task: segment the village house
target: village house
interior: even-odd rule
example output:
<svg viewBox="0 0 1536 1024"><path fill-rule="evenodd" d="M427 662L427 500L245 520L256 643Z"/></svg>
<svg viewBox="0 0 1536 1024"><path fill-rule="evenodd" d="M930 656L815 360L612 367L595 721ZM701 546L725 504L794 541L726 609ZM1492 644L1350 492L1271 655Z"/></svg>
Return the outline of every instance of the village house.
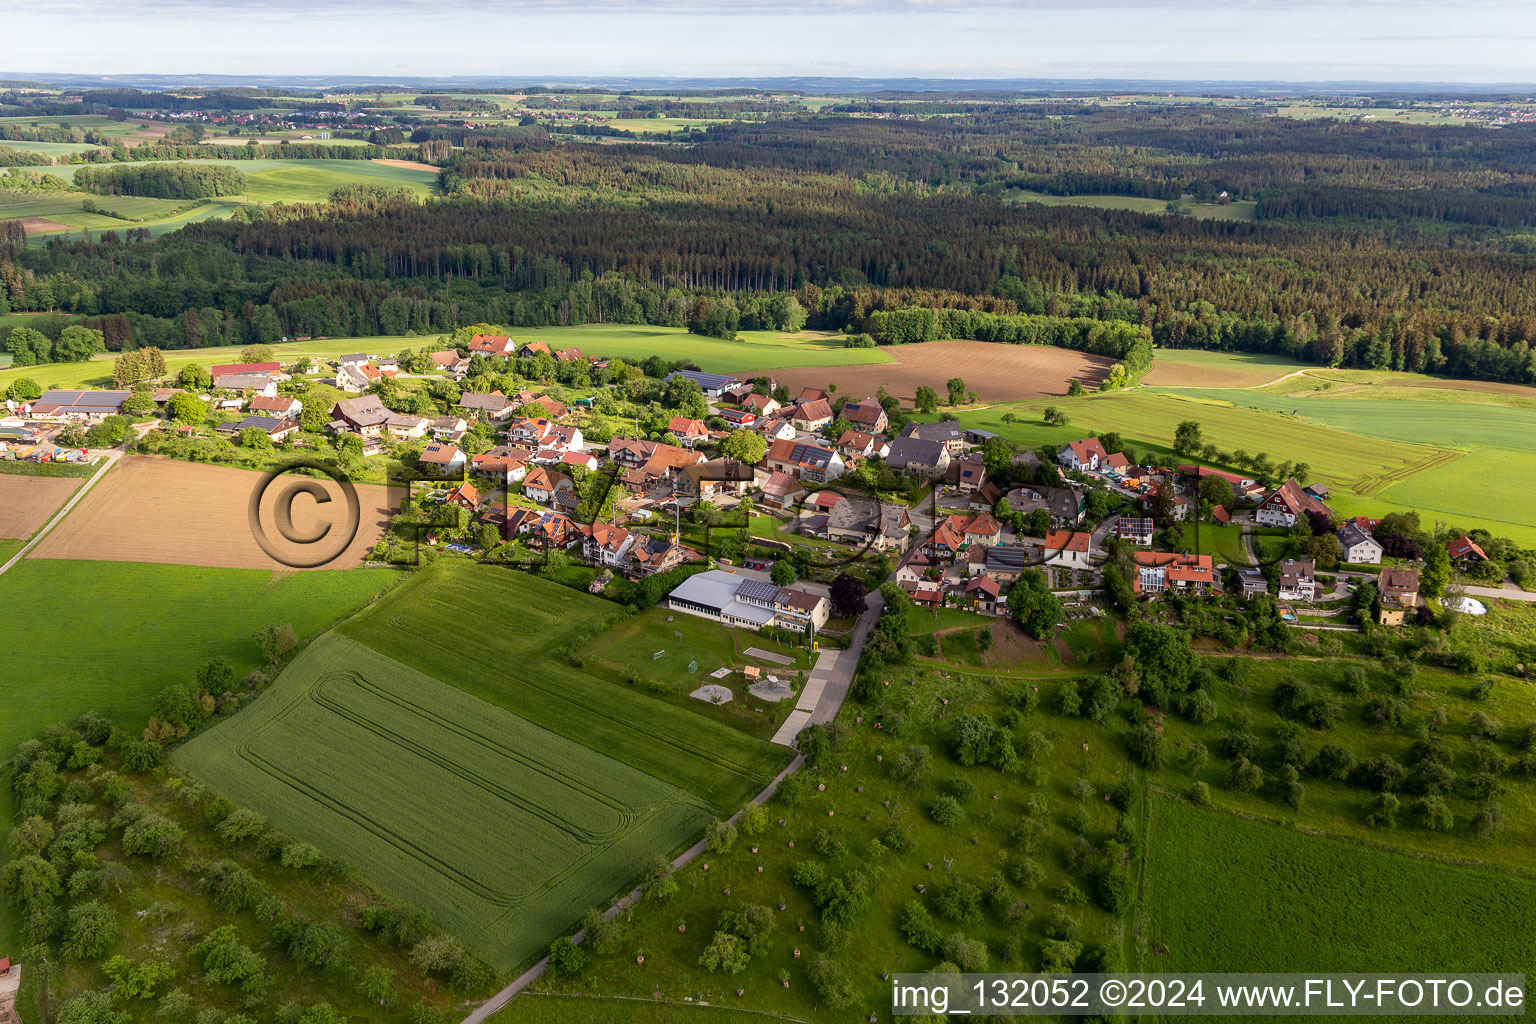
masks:
<svg viewBox="0 0 1536 1024"><path fill-rule="evenodd" d="M275 444L300 431L297 421L284 417L276 417L251 414L239 421L222 424L217 428L219 432L237 436L246 429L259 429L268 435Z"/></svg>
<svg viewBox="0 0 1536 1024"><path fill-rule="evenodd" d="M516 352L516 347L510 337L478 334L472 337L467 348L472 355L480 355L492 358L508 359Z"/></svg>
<svg viewBox="0 0 1536 1024"><path fill-rule="evenodd" d="M1282 601L1316 601L1320 593L1320 588L1315 576L1315 560L1288 559L1281 563L1278 596Z"/></svg>
<svg viewBox="0 0 1536 1024"><path fill-rule="evenodd" d="M508 446L500 446L487 452L475 455L471 460L472 470L478 474L492 479L504 485L509 485L521 480L525 477L528 471L527 460L531 453L524 449Z"/></svg>
<svg viewBox="0 0 1536 1024"><path fill-rule="evenodd" d="M1403 568L1390 568L1382 570L1378 578L1378 607L1377 618L1378 624L1391 626L1404 624L1409 613L1421 606L1419 573L1415 570Z"/></svg>
<svg viewBox="0 0 1536 1024"><path fill-rule="evenodd" d="M1447 542L1447 551L1452 561L1464 567L1475 563L1488 561L1488 557L1480 546L1468 536L1454 538Z"/></svg>
<svg viewBox="0 0 1536 1024"><path fill-rule="evenodd" d="M679 416L674 416L669 422L667 430L677 438L679 444L690 449L700 442L708 439L710 432L702 420Z"/></svg>
<svg viewBox="0 0 1536 1024"><path fill-rule="evenodd" d="M808 625L812 633L824 626L830 615L830 607L825 597L797 587L786 588L719 569L694 574L677 586L667 598L667 608L711 620L730 626L758 629L767 626L803 631Z"/></svg>
<svg viewBox="0 0 1536 1024"><path fill-rule="evenodd" d="M641 578L668 571L688 563L702 561L704 557L694 549L678 543L675 539L651 536L643 536L632 546L624 570L627 574Z"/></svg>
<svg viewBox="0 0 1536 1024"><path fill-rule="evenodd" d="M365 353L354 353L340 356L337 360L338 367L351 366L361 366L367 364L371 361L369 355Z"/></svg>
<svg viewBox="0 0 1536 1024"><path fill-rule="evenodd" d="M473 484L466 482L454 487L445 499L446 503L462 508L472 513L476 511L479 505L480 496Z"/></svg>
<svg viewBox="0 0 1536 1024"><path fill-rule="evenodd" d="M1348 521L1338 528L1337 535L1342 548L1345 562L1349 564L1380 564L1384 551L1381 544L1370 534L1353 521Z"/></svg>
<svg viewBox="0 0 1536 1024"><path fill-rule="evenodd" d="M1060 450L1057 455L1057 461L1068 471L1097 471L1108 455L1099 438L1090 437L1071 442Z"/></svg>
<svg viewBox="0 0 1536 1024"><path fill-rule="evenodd" d="M781 471L772 471L762 485L763 503L770 507L785 509L793 507L802 501L806 493L805 488L798 478Z"/></svg>
<svg viewBox="0 0 1536 1024"><path fill-rule="evenodd" d="M679 378L691 381L699 386L704 395L710 399L720 399L723 390L739 382L738 378L726 375L714 374L691 370L678 370L669 375L668 380Z"/></svg>
<svg viewBox="0 0 1536 1024"><path fill-rule="evenodd" d="M637 538L622 526L599 521L592 524L583 539L583 557L589 562L613 570L621 570Z"/></svg>
<svg viewBox="0 0 1536 1024"><path fill-rule="evenodd" d="M1144 547L1151 547L1155 530L1153 521L1149 518L1121 516L1115 523L1115 534L1118 539Z"/></svg>
<svg viewBox="0 0 1536 1024"><path fill-rule="evenodd" d="M757 417L763 417L770 416L778 412L782 407L780 403L770 396L753 392L744 396L740 402L742 409L753 414Z"/></svg>
<svg viewBox="0 0 1536 1024"><path fill-rule="evenodd" d="M882 434L889 426L888 416L884 408L875 399L866 399L856 402L846 402L841 409L840 416L848 421L855 429L872 434Z"/></svg>
<svg viewBox="0 0 1536 1024"><path fill-rule="evenodd" d="M445 477L462 471L468 463L467 457L463 451L451 444L434 443L426 446L418 460L423 468Z"/></svg>
<svg viewBox="0 0 1536 1024"><path fill-rule="evenodd" d="M1086 502L1082 493L1070 488L1039 485L1025 485L1009 490L1005 499L1011 512L1026 514L1037 509L1044 509L1050 517L1051 525L1058 528L1077 524L1083 517Z"/></svg>
<svg viewBox="0 0 1536 1024"><path fill-rule="evenodd" d="M566 404L547 395L533 393L523 390L511 398L519 415L532 418L542 416L554 421L568 416L570 411Z"/></svg>
<svg viewBox="0 0 1536 1024"><path fill-rule="evenodd" d="M250 397L260 396L275 397L277 393L277 378L271 374L253 373L251 374L226 374L213 378L213 389L237 392Z"/></svg>
<svg viewBox="0 0 1536 1024"><path fill-rule="evenodd" d="M717 414L732 429L741 429L750 427L755 423L757 418L754 413L746 410L724 409Z"/></svg>
<svg viewBox="0 0 1536 1024"><path fill-rule="evenodd" d="M946 472L946 484L956 489L962 494L970 494L980 489L986 481L987 473L983 456L978 451L961 458L951 460Z"/></svg>
<svg viewBox="0 0 1536 1024"><path fill-rule="evenodd" d="M850 429L844 432L836 443L838 449L841 453L850 458L866 458L884 451L884 445L873 435Z"/></svg>
<svg viewBox="0 0 1536 1024"><path fill-rule="evenodd" d="M1331 511L1319 498L1305 492L1292 477L1264 498L1255 511L1254 518L1257 525L1290 528L1313 512L1329 516L1333 515Z"/></svg>
<svg viewBox="0 0 1536 1024"><path fill-rule="evenodd" d="M431 421L425 417L414 414L404 413L394 413L386 420L385 429L398 438L415 439L425 436Z"/></svg>
<svg viewBox="0 0 1536 1024"><path fill-rule="evenodd" d="M786 473L796 478L816 483L829 483L843 474L846 468L842 457L838 452L813 445L779 439L770 445L765 456L765 465L770 471Z"/></svg>
<svg viewBox="0 0 1536 1024"><path fill-rule="evenodd" d="M523 345L515 350L515 355L520 358L533 358L539 355L547 355L553 358L554 354L548 344L540 339Z"/></svg>
<svg viewBox="0 0 1536 1024"><path fill-rule="evenodd" d="M594 471L599 468L600 461L594 453L572 450L564 450L559 453L559 464L582 468L590 471Z"/></svg>
<svg viewBox="0 0 1536 1024"><path fill-rule="evenodd" d="M911 472L932 480L938 479L946 475L951 459L949 450L943 442L908 436L904 436L891 441L887 449L885 460L887 465L900 472Z"/></svg>
<svg viewBox="0 0 1536 1024"><path fill-rule="evenodd" d="M547 446L554 429L552 421L542 417L532 419L519 417L510 421L506 428L509 441L525 447L536 448Z"/></svg>
<svg viewBox="0 0 1536 1024"><path fill-rule="evenodd" d="M338 401L331 410L332 421L327 427L334 432L350 431L365 437L376 437L381 433L391 414L378 397L369 395Z"/></svg>
<svg viewBox="0 0 1536 1024"><path fill-rule="evenodd" d="M1100 470L1105 473L1118 478L1127 475L1130 468L1130 462L1123 453L1108 453L1101 461Z"/></svg>
<svg viewBox="0 0 1536 1024"><path fill-rule="evenodd" d="M252 413L280 418L289 418L296 419L302 410L302 403L296 398L289 396L258 396L249 402L249 409Z"/></svg>
<svg viewBox="0 0 1536 1024"><path fill-rule="evenodd" d="M976 491L969 496L968 507L972 510L994 510L999 500L1004 499L1004 493L1001 487L994 481L988 480Z"/></svg>
<svg viewBox="0 0 1536 1024"><path fill-rule="evenodd" d="M339 367L335 379L336 388L348 394L359 394L367 390L370 386L383 378L382 373L375 366L366 363L361 365L347 364ZM215 386L228 386L219 384L216 379ZM275 382L273 386L275 394Z"/></svg>
<svg viewBox="0 0 1536 1024"><path fill-rule="evenodd" d="M895 581L903 584L923 579L932 564L920 548L913 548L901 559L894 574Z"/></svg>
<svg viewBox="0 0 1536 1024"><path fill-rule="evenodd" d="M961 590L961 603L977 613L995 616L1006 614L1006 603L1002 598L1000 585L994 578L983 575L966 580Z"/></svg>
<svg viewBox="0 0 1536 1024"><path fill-rule="evenodd" d="M1134 557L1138 567L1137 577L1132 581L1133 592L1139 595L1156 595L1170 592L1190 596L1205 596L1220 593L1211 556L1164 552L1135 552Z"/></svg>
<svg viewBox="0 0 1536 1024"><path fill-rule="evenodd" d="M467 417L482 417L493 422L500 422L511 417L514 412L514 405L500 390L489 393L466 392L462 394L456 407L464 412Z"/></svg>
<svg viewBox="0 0 1536 1024"><path fill-rule="evenodd" d="M941 420L936 422L926 423L909 423L903 431L902 438L941 444L952 455L957 454L965 448L965 435L963 430L955 420Z"/></svg>
<svg viewBox="0 0 1536 1024"><path fill-rule="evenodd" d="M982 574L999 582L1012 582L1019 578L1030 561L1030 551L1023 546L992 546L980 549L984 554L982 565Z"/></svg>
<svg viewBox="0 0 1536 1024"><path fill-rule="evenodd" d="M1245 600L1254 598L1268 593L1268 582L1262 571L1256 568L1243 568L1236 571L1241 594Z"/></svg>
<svg viewBox="0 0 1536 1024"><path fill-rule="evenodd" d="M530 471L522 482L523 493L529 498L541 504L554 504L557 493L562 492L574 493L575 483L569 476L543 466L539 466Z"/></svg>
<svg viewBox="0 0 1536 1024"><path fill-rule="evenodd" d="M820 430L832 422L833 416L830 404L824 398L792 406L788 419L800 430L811 432Z"/></svg>
<svg viewBox="0 0 1536 1024"><path fill-rule="evenodd" d="M752 466L735 459L722 458L683 467L677 476L674 496L685 503L703 500L714 501L724 497L739 497L745 495L755 482L755 472Z"/></svg>
<svg viewBox="0 0 1536 1024"><path fill-rule="evenodd" d="M1083 532L1064 530L1049 530L1046 535L1042 548L1043 561L1046 565L1080 569L1090 568L1091 542L1091 535Z"/></svg>
<svg viewBox="0 0 1536 1024"><path fill-rule="evenodd" d="M430 358L434 369L447 372L457 380L468 374L469 360L461 355L455 350L445 350L432 353Z"/></svg>
<svg viewBox="0 0 1536 1024"><path fill-rule="evenodd" d="M570 347L565 349L557 350L553 353L556 362L573 362L587 359L577 347Z"/></svg>
<svg viewBox="0 0 1536 1024"><path fill-rule="evenodd" d="M786 418L772 418L759 421L753 428L754 432L761 434L769 443L779 440L795 440L800 434L793 424Z"/></svg>
<svg viewBox="0 0 1536 1024"><path fill-rule="evenodd" d="M830 402L831 396L825 389L810 387L804 387L794 400L792 404L797 405L812 401L825 400Z"/></svg>
<svg viewBox="0 0 1536 1024"><path fill-rule="evenodd" d="M457 442L468 432L468 423L464 418L456 416L444 416L433 419L429 427L429 431L435 439Z"/></svg>
<svg viewBox="0 0 1536 1024"><path fill-rule="evenodd" d="M1258 481L1238 473L1189 464L1177 466L1177 472L1183 476L1192 478L1196 484L1203 477L1214 476L1225 480L1233 486L1235 496L1242 498L1251 496L1258 488Z"/></svg>
<svg viewBox="0 0 1536 1024"><path fill-rule="evenodd" d="M909 541L911 522L908 511L905 507L856 496L839 496L825 512L827 519L824 530L827 539L863 546L868 545L878 551L892 550L905 551ZM817 499L829 493L824 491L817 494Z"/></svg>
<svg viewBox="0 0 1536 1024"><path fill-rule="evenodd" d="M526 508L516 508L508 515L507 532L508 537L527 537L530 546L543 550L566 550L582 542L584 535L582 528L569 517L561 512Z"/></svg>

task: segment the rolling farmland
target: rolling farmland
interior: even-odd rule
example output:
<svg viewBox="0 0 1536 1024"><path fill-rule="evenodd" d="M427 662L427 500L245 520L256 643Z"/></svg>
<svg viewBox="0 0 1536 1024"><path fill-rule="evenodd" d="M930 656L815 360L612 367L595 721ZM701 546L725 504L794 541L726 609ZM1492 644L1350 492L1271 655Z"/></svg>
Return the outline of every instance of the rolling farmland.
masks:
<svg viewBox="0 0 1536 1024"><path fill-rule="evenodd" d="M564 653L566 646L605 631L617 615L610 603L516 571L445 561L418 575L360 615L338 626L338 632L518 715L554 733L597 749L625 764L676 785L722 809L733 810L758 790L786 761L788 753L686 708L677 707L624 684L604 681L572 665ZM467 620L464 629L450 624Z"/></svg>
<svg viewBox="0 0 1536 1024"><path fill-rule="evenodd" d="M177 755L179 763L224 794L340 857L387 893L418 906L499 969L511 968L573 922L588 907L602 904L634 879L653 854L677 849L698 832L712 813L704 801L342 637L330 636L309 647L250 709L189 742Z"/></svg>
<svg viewBox="0 0 1536 1024"><path fill-rule="evenodd" d="M1536 932L1528 925L1536 909L1536 882L1442 864L1196 808L1167 799L1155 799L1147 854L1146 941L1166 948L1166 955L1145 958L1141 967L1161 971L1413 971L1418 970L1529 971L1536 963ZM1464 930L1475 926L1475 939Z"/></svg>

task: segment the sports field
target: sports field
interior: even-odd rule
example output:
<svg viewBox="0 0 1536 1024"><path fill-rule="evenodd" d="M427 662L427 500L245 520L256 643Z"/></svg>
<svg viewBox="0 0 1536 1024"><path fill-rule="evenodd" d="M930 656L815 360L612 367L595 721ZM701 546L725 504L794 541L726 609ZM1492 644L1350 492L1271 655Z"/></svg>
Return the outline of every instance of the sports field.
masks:
<svg viewBox="0 0 1536 1024"><path fill-rule="evenodd" d="M36 547L28 558L145 562L281 571L307 564L324 553L333 556L318 568L333 570L355 568L386 530L390 513L388 489L379 485L355 484L360 519L349 542L323 540L312 547L287 542L275 524L278 505L296 484L298 478L284 475L263 488L267 476L256 471L127 454ZM326 490L327 502L300 495L288 504L295 536L342 536L348 525L346 494L333 480L316 480ZM249 502L261 487L260 527L280 561L260 546L250 515Z"/></svg>
<svg viewBox="0 0 1536 1024"><path fill-rule="evenodd" d="M564 648L604 632L618 615L612 604L548 581L506 569L457 561L440 563L419 574L356 617L338 626L339 633L552 731L681 788L723 809L735 810L783 765L788 753L687 708L675 706L626 684L602 680L570 663Z"/></svg>
<svg viewBox="0 0 1536 1024"><path fill-rule="evenodd" d="M1448 865L1249 820L1165 799L1154 799L1148 847L1143 912L1147 927L1139 969L1161 972L1529 971L1536 966L1536 882Z"/></svg>
<svg viewBox="0 0 1536 1024"><path fill-rule="evenodd" d="M227 796L266 815L278 826L340 857L386 893L421 909L498 968L509 969L574 922L588 907L604 905L643 871L651 856L684 846L712 816L707 804L683 791L344 638L329 635L305 650L254 705L179 749L177 762Z"/></svg>

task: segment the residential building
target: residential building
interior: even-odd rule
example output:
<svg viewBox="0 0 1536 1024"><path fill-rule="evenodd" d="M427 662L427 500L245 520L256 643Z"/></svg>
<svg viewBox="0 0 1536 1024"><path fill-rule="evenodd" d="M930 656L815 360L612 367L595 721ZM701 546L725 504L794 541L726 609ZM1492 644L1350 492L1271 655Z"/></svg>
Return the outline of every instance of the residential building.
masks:
<svg viewBox="0 0 1536 1024"><path fill-rule="evenodd" d="M547 418L523 418L519 417L509 422L507 426L508 440L515 444L536 449L547 446L555 425Z"/></svg>
<svg viewBox="0 0 1536 1024"><path fill-rule="evenodd" d="M1057 461L1069 471L1095 471L1099 469L1102 462L1108 455L1098 437L1090 437L1071 442L1060 450L1057 455Z"/></svg>
<svg viewBox="0 0 1536 1024"><path fill-rule="evenodd" d="M1315 560L1288 559L1281 563L1278 596L1282 601L1316 601L1321 590L1315 576Z"/></svg>
<svg viewBox="0 0 1536 1024"><path fill-rule="evenodd" d="M1011 582L1017 580L1029 563L1030 555L1029 550L1021 546L993 546L982 549L984 556L982 574L1000 582Z"/></svg>
<svg viewBox="0 0 1536 1024"><path fill-rule="evenodd" d="M1211 556L1163 552L1136 552L1134 556L1138 567L1137 577L1133 581L1133 591L1140 595L1156 595L1170 592L1190 596L1204 596L1220 593Z"/></svg>
<svg viewBox="0 0 1536 1024"><path fill-rule="evenodd" d="M877 438L870 434L851 429L844 432L836 443L838 449L841 453L850 458L866 458L883 450L884 446L880 443L877 449Z"/></svg>
<svg viewBox="0 0 1536 1024"><path fill-rule="evenodd" d="M554 353L546 342L538 340L523 345L515 350L515 354L520 358L533 358L541 354L554 358Z"/></svg>
<svg viewBox="0 0 1536 1024"><path fill-rule="evenodd" d="M946 483L955 488L962 494L974 493L984 485L987 475L984 458L978 451L961 458L952 459L946 472Z"/></svg>
<svg viewBox="0 0 1536 1024"><path fill-rule="evenodd" d="M804 499L806 491L798 478L782 471L775 471L770 473L763 485L763 501L766 505L783 509L791 508Z"/></svg>
<svg viewBox="0 0 1536 1024"><path fill-rule="evenodd" d="M508 446L500 446L487 452L476 455L471 459L471 467L476 473L490 478L505 486L522 480L528 472L527 460L533 454L524 449Z"/></svg>
<svg viewBox="0 0 1536 1024"><path fill-rule="evenodd" d="M717 414L733 429L742 429L751 427L756 421L757 417L755 413L747 410L731 409L723 409Z"/></svg>
<svg viewBox="0 0 1536 1024"><path fill-rule="evenodd" d="M719 399L724 389L738 382L738 378L727 375L714 374L691 370L676 370L667 379L681 378L691 381L698 385L706 397L712 399Z"/></svg>
<svg viewBox="0 0 1536 1024"><path fill-rule="evenodd" d="M302 404L298 399L291 396L276 396L272 397L258 396L249 402L249 409L252 413L280 418L289 418L296 419L302 410Z"/></svg>
<svg viewBox="0 0 1536 1024"><path fill-rule="evenodd" d="M827 517L825 532L827 539L867 546L880 551L890 550L905 551L910 537L911 519L905 507L856 496L841 496L824 510ZM822 491L817 494L818 499L830 492Z"/></svg>
<svg viewBox="0 0 1536 1024"><path fill-rule="evenodd" d="M457 379L466 375L469 367L469 360L463 357L455 350L445 350L432 353L431 360L433 367L438 370L445 371Z"/></svg>
<svg viewBox="0 0 1536 1024"><path fill-rule="evenodd" d="M1332 512L1320 499L1304 491L1292 477L1264 498L1253 514L1257 525L1289 528L1313 512L1331 516Z"/></svg>
<svg viewBox="0 0 1536 1024"><path fill-rule="evenodd" d="M643 577L665 572L691 562L701 561L703 556L693 549L680 544L670 538L647 536L640 539L632 547L624 570L632 576Z"/></svg>
<svg viewBox="0 0 1536 1024"><path fill-rule="evenodd" d="M702 420L679 416L674 416L669 422L668 431L676 437L680 445L690 448L709 437L709 431Z"/></svg>
<svg viewBox="0 0 1536 1024"><path fill-rule="evenodd" d="M361 365L347 364L339 367L335 379L335 385L339 390L351 394L359 394L367 390L370 386L383 378L382 373L374 366L365 363ZM230 385L222 385L216 380L215 387Z"/></svg>
<svg viewBox="0 0 1536 1024"><path fill-rule="evenodd" d="M757 417L771 416L782 408L781 404L769 395L764 395L752 392L742 398L740 403L744 411L752 413Z"/></svg>
<svg viewBox="0 0 1536 1024"><path fill-rule="evenodd" d="M1374 540L1373 536L1353 521L1348 521L1339 528L1337 535L1343 550L1345 562L1351 564L1380 564L1384 551L1381 544Z"/></svg>
<svg viewBox="0 0 1536 1024"><path fill-rule="evenodd" d="M997 616L1006 614L1006 602L1002 599L1000 586L996 579L984 575L971 578L965 582L961 591L962 601L977 613Z"/></svg>
<svg viewBox="0 0 1536 1024"><path fill-rule="evenodd" d="M433 419L428 429L433 437L441 440L458 441L467 433L468 425L464 418L456 416L446 416Z"/></svg>
<svg viewBox="0 0 1536 1024"><path fill-rule="evenodd" d="M956 454L965 448L965 435L963 430L955 420L941 420L936 422L926 423L909 423L903 431L902 438L941 444L951 454Z"/></svg>
<svg viewBox="0 0 1536 1024"><path fill-rule="evenodd" d="M539 466L530 471L522 482L523 492L527 497L541 504L553 504L558 492L574 493L575 487L574 481L568 476L543 466Z"/></svg>
<svg viewBox="0 0 1536 1024"><path fill-rule="evenodd" d="M480 498L478 491L473 484L466 482L454 488L449 493L446 499L446 503L460 507L472 513L478 509Z"/></svg>
<svg viewBox="0 0 1536 1024"><path fill-rule="evenodd" d="M1127 517L1121 516L1115 524L1115 533L1118 539L1146 547L1151 547L1155 530L1153 520L1141 517Z"/></svg>
<svg viewBox="0 0 1536 1024"><path fill-rule="evenodd" d="M249 396L275 397L277 393L277 381L275 375L262 373L252 373L250 374L225 374L213 378L213 387L218 390L225 390L243 393Z"/></svg>
<svg viewBox="0 0 1536 1024"><path fill-rule="evenodd" d="M1480 546L1468 536L1462 536L1450 540L1447 544L1447 551L1452 561L1462 565L1488 561L1488 557Z"/></svg>
<svg viewBox="0 0 1536 1024"><path fill-rule="evenodd" d="M844 473L846 467L841 455L835 451L814 445L784 440L773 441L769 447L764 460L766 467L771 471L786 473L796 478L816 483L829 483Z"/></svg>
<svg viewBox="0 0 1536 1024"><path fill-rule="evenodd" d="M1268 582L1262 571L1256 568L1243 568L1236 571L1242 596L1247 600L1268 593Z"/></svg>
<svg viewBox="0 0 1536 1024"><path fill-rule="evenodd" d="M1225 480L1232 484L1235 494L1240 497L1244 496L1257 486L1257 481L1238 473L1220 470L1214 468L1185 464L1177 467L1177 472L1182 475L1198 479L1210 476L1214 476Z"/></svg>
<svg viewBox="0 0 1536 1024"><path fill-rule="evenodd" d="M365 353L355 353L340 356L337 360L338 367L347 366L361 366L367 364L371 361L369 355Z"/></svg>
<svg viewBox="0 0 1536 1024"><path fill-rule="evenodd" d="M1007 492L1006 501L1011 511L1026 514L1038 508L1043 509L1049 514L1051 525L1059 528L1076 524L1081 521L1085 508L1085 500L1083 494L1071 488L1040 485L1023 485Z"/></svg>
<svg viewBox="0 0 1536 1024"><path fill-rule="evenodd" d="M678 499L687 502L702 500L713 501L726 496L741 497L755 484L755 471L753 467L736 459L722 458L683 467L676 478L674 494Z"/></svg>
<svg viewBox="0 0 1536 1024"><path fill-rule="evenodd" d="M822 429L832 422L833 416L830 403L822 399L794 405L790 411L788 419L800 430L812 432Z"/></svg>
<svg viewBox="0 0 1536 1024"><path fill-rule="evenodd" d="M1377 620L1380 625L1404 625L1409 613L1421 606L1419 573L1414 569L1389 568L1382 570L1378 578L1379 595Z"/></svg>
<svg viewBox="0 0 1536 1024"><path fill-rule="evenodd" d="M467 392L462 394L456 408L464 411L466 417L483 417L493 422L500 422L513 416L515 404L498 390L490 393Z"/></svg>
<svg viewBox="0 0 1536 1024"><path fill-rule="evenodd" d="M620 570L624 567L631 549L638 538L624 527L599 521L592 524L583 541L583 555L587 561L609 569Z"/></svg>
<svg viewBox="0 0 1536 1024"><path fill-rule="evenodd" d="M435 443L426 446L418 460L424 469L435 472L440 476L448 476L462 471L469 462L464 452L452 444Z"/></svg>
<svg viewBox="0 0 1536 1024"><path fill-rule="evenodd" d="M1083 532L1066 530L1050 530L1046 535L1042 549L1044 564L1069 568L1086 569L1090 567L1091 535Z"/></svg>
<svg viewBox="0 0 1536 1024"><path fill-rule="evenodd" d="M516 351L516 346L509 337L477 334L472 337L467 348L471 354L503 359L510 358Z"/></svg>
<svg viewBox="0 0 1536 1024"><path fill-rule="evenodd" d="M879 402L873 399L866 399L856 402L845 402L839 415L850 423L855 429L873 434L883 433L889 426L888 415Z"/></svg>
<svg viewBox="0 0 1536 1024"><path fill-rule="evenodd" d="M812 387L804 387L792 403L797 405L812 401L824 400L830 402L831 395L824 389Z"/></svg>
<svg viewBox="0 0 1536 1024"><path fill-rule="evenodd" d="M351 431L365 437L378 437L392 414L377 396L368 395L337 401L330 413L332 420L328 427L336 432Z"/></svg>
<svg viewBox="0 0 1536 1024"><path fill-rule="evenodd" d="M426 433L431 421L425 417L414 414L398 413L390 415L385 424L385 429L398 438L414 439L423 437Z"/></svg>
<svg viewBox="0 0 1536 1024"><path fill-rule="evenodd" d="M939 479L947 473L951 458L949 450L943 442L910 436L904 436L890 441L885 458L886 464L899 471L914 473L932 480Z"/></svg>
<svg viewBox="0 0 1536 1024"><path fill-rule="evenodd" d="M771 418L757 422L753 429L764 436L767 441L771 443L778 440L793 440L797 438L799 432L788 418Z"/></svg>
<svg viewBox="0 0 1536 1024"><path fill-rule="evenodd" d="M298 432L299 426L297 422L285 417L275 417L251 414L239 421L220 425L219 432L237 436L246 429L260 429L276 443Z"/></svg>

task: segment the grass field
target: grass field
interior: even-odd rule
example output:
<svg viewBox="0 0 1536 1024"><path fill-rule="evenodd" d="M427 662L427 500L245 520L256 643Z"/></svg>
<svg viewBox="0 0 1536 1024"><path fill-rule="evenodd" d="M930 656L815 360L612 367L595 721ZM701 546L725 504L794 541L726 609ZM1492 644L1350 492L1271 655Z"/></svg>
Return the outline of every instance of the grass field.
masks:
<svg viewBox="0 0 1536 1024"><path fill-rule="evenodd" d="M1015 403L959 415L964 426L988 429L1028 445L1061 444L1093 432L1113 430L1121 432L1133 447L1170 452L1175 428L1183 419L1201 422L1205 439L1228 451L1265 452L1273 460L1304 461L1312 467L1312 478L1356 494L1373 495L1393 482L1454 457L1449 452L1425 446L1367 437L1276 412L1266 413L1210 397L1136 390L1080 398L1056 404L1071 417L1067 428L1047 426L1040 416L1046 402ZM1009 425L1001 421L1006 412L1019 418Z"/></svg>
<svg viewBox="0 0 1536 1024"><path fill-rule="evenodd" d="M251 708L187 743L175 756L187 770L239 804L255 808L285 830L339 857L391 896L420 908L501 970L513 967L593 906L602 906L635 879L654 853L672 852L691 841L711 816L706 804L659 780L341 637L328 636L305 650Z"/></svg>
<svg viewBox="0 0 1536 1024"><path fill-rule="evenodd" d="M1064 196L1026 191L1008 192L1010 200L1020 203L1036 203L1046 206L1076 206L1100 209L1124 210L1141 213L1158 214L1168 213L1168 200L1131 196L1090 194ZM1180 202L1178 212L1202 219L1253 220L1256 204L1251 201L1239 201L1223 205L1193 202L1185 198Z"/></svg>
<svg viewBox="0 0 1536 1024"><path fill-rule="evenodd" d="M1142 383L1152 386L1193 387L1250 387L1264 384L1307 367L1304 363L1268 353L1209 351L1186 349L1157 349L1151 372L1142 377Z"/></svg>
<svg viewBox="0 0 1536 1024"><path fill-rule="evenodd" d="M7 756L21 742L50 725L92 709L119 720L129 729L140 727L150 714L148 698L164 686L190 680L202 660L227 659L240 679L262 661L251 634L268 623L287 622L299 636L311 636L400 578L391 570L284 573L131 563L41 560L28 558L0 577L0 604L30 611L26 618L0 631L0 663L8 666L0 681L0 748Z"/></svg>
<svg viewBox="0 0 1536 1024"><path fill-rule="evenodd" d="M499 1024L769 1024L776 1020L800 1020L757 1011L677 1001L657 1001L648 999L525 993L496 1015Z"/></svg>
<svg viewBox="0 0 1536 1024"><path fill-rule="evenodd" d="M691 360L706 372L727 373L807 365L826 366L863 365L889 362L891 357L881 349L844 349L842 335L829 332L804 332L796 335L769 331L742 331L735 342L692 334L683 329L641 325L595 324L571 327L509 329L516 341L546 340L554 347L577 347L589 355L621 358L627 361L639 361L653 355L669 360Z"/></svg>
<svg viewBox="0 0 1536 1024"><path fill-rule="evenodd" d="M1148 922L1146 940L1167 952L1141 958L1140 969L1159 971L1303 972L1530 971L1536 967L1536 882L1408 857L1160 799L1154 801L1147 863L1144 914Z"/></svg>
<svg viewBox="0 0 1536 1024"><path fill-rule="evenodd" d="M722 809L733 810L762 787L787 758L788 752L625 684L605 681L571 665L564 652L566 646L605 631L618 615L614 605L523 573L462 562L444 562L421 574L340 627L337 631L560 735L598 750L621 762L676 785Z"/></svg>

